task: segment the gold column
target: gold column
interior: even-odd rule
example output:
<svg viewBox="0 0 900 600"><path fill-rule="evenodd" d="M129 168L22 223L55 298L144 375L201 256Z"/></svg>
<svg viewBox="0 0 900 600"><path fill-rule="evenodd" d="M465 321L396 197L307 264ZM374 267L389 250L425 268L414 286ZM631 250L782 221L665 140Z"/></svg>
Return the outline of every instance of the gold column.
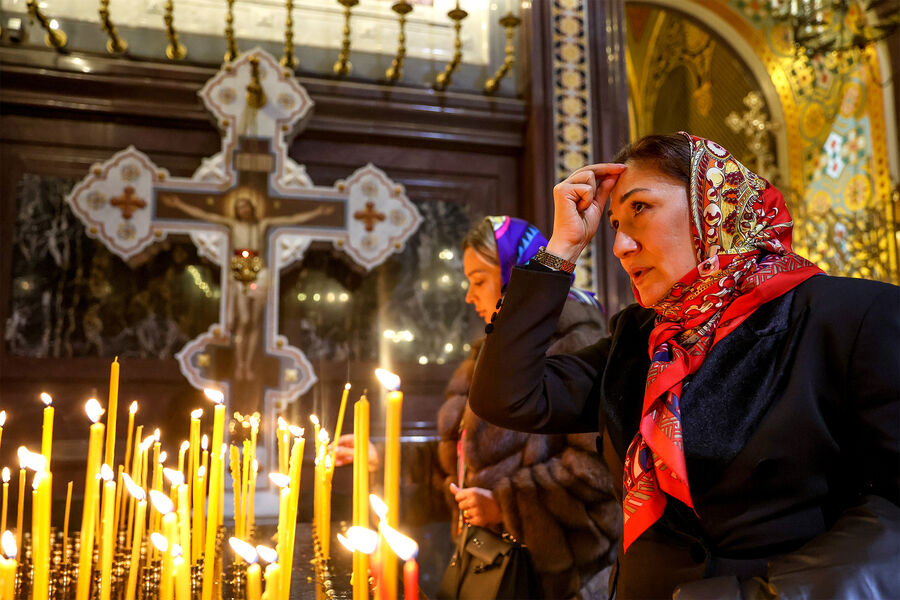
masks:
<svg viewBox="0 0 900 600"><path fill-rule="evenodd" d="M406 46L405 27L406 15L413 10L413 6L406 0L401 0L392 5L391 9L398 14L399 32L397 53L392 61L392 65L387 69L385 75L390 83L394 83L401 79L404 59L406 54Z"/></svg>
<svg viewBox="0 0 900 600"><path fill-rule="evenodd" d="M65 33L59 29L52 26L53 21L47 18L41 11L35 0L27 0L27 7L32 24L36 18L42 28L46 30L45 43L48 47L53 47L60 51L67 45L67 38Z"/></svg>
<svg viewBox="0 0 900 600"><path fill-rule="evenodd" d="M349 60L351 41L350 34L351 36L351 13L352 7L358 4L358 0L337 0L344 8L344 17L345 21L343 31L342 44L338 59L333 66L333 72L339 76L348 76L352 71L352 65Z"/></svg>
<svg viewBox="0 0 900 600"><path fill-rule="evenodd" d="M455 50L452 59L445 67L444 71L438 74L433 87L437 90L445 90L451 83L453 74L461 62L462 58L461 25L461 21L468 16L468 13L460 8L458 1L456 7L448 12L448 16L454 23L455 37L454 46Z"/></svg>
<svg viewBox="0 0 900 600"><path fill-rule="evenodd" d="M174 6L172 0L167 0L164 9L165 10L164 19L169 43L166 50L166 54L169 59L178 60L184 59L187 53L185 46L178 41L178 37L174 25Z"/></svg>
<svg viewBox="0 0 900 600"><path fill-rule="evenodd" d="M485 93L492 94L496 92L499 87L500 81L506 76L513 66L515 59L515 52L514 39L515 31L521 22L519 18L513 15L511 11L500 19L499 24L505 28L506 32L505 59L492 78L488 79L485 84L484 89Z"/></svg>
<svg viewBox="0 0 900 600"><path fill-rule="evenodd" d="M227 0L226 24L225 31L225 35L227 46L227 50L223 60L227 63L234 61L239 55L234 35L233 22L233 10L234 0Z"/></svg>
<svg viewBox="0 0 900 600"><path fill-rule="evenodd" d="M286 18L285 33L284 52L279 64L285 67L292 70L297 67L297 60L293 52L293 19L292 15L293 11L293 0L286 0Z"/></svg>
<svg viewBox="0 0 900 600"><path fill-rule="evenodd" d="M121 54L127 51L128 45L126 41L119 37L115 25L111 22L109 10L109 0L100 0L99 14L103 30L106 32L109 38L106 45L107 51L112 54Z"/></svg>

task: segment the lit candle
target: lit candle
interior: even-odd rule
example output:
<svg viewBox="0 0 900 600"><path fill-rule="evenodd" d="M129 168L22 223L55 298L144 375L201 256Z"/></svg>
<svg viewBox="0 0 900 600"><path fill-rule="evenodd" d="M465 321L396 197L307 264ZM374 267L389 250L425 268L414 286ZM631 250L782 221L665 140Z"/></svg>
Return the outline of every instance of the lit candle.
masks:
<svg viewBox="0 0 900 600"><path fill-rule="evenodd" d="M230 470L233 482L233 494L235 531L236 535L243 536L243 514L241 492L240 494L241 484L240 453L236 445L230 445Z"/></svg>
<svg viewBox="0 0 900 600"><path fill-rule="evenodd" d="M125 475L123 481L130 496L136 500L136 518L134 524L134 530L132 538L132 550L126 589L126 600L134 600L136 594L138 570L142 547L147 504L145 491L133 481L132 478Z"/></svg>
<svg viewBox="0 0 900 600"><path fill-rule="evenodd" d="M331 455L323 451L323 465L321 474L322 478L322 501L320 519L321 520L320 539L322 555L326 560L330 558L330 537L331 515L331 501L332 479L334 469Z"/></svg>
<svg viewBox="0 0 900 600"><path fill-rule="evenodd" d="M264 576L265 582L265 597L269 600L278 600L280 597L280 577L277 552L269 547L258 545L256 548L259 558L268 563Z"/></svg>
<svg viewBox="0 0 900 600"><path fill-rule="evenodd" d="M205 538L204 561L202 585L202 600L212 600L214 584L215 564L215 547L216 537L219 520L219 510L221 499L221 448L223 439L225 410L224 401L224 395L219 391L207 389L204 394L215 403L212 445L213 451L211 461L209 495Z"/></svg>
<svg viewBox="0 0 900 600"><path fill-rule="evenodd" d="M174 589L174 567L172 550L177 542L177 518L172 501L167 495L157 490L150 490L151 503L156 511L162 515L162 529L166 547L161 547L157 539L153 539L154 546L163 553L163 562L160 583L160 600L172 600ZM155 531L150 537L159 535Z"/></svg>
<svg viewBox="0 0 900 600"><path fill-rule="evenodd" d="M258 562L258 555L255 549L251 545L236 537L231 537L229 543L236 554L242 558L248 565L246 577L246 600L260 600L261 594L260 568Z"/></svg>
<svg viewBox="0 0 900 600"><path fill-rule="evenodd" d="M290 477L284 474L272 472L269 475L271 482L280 488L279 501L279 512L276 549L283 562L285 561L289 542L288 522L290 493ZM275 595L269 594L270 600L280 600L285 599L285 592L289 589L290 575L286 565L280 569L280 581L278 585L279 594Z"/></svg>
<svg viewBox="0 0 900 600"><path fill-rule="evenodd" d="M20 461L24 462L27 468L35 471L33 486L32 523L33 598L46 598L49 593L50 539L50 504L52 488L52 477L47 468L47 462L43 455L30 452L24 446L19 448Z"/></svg>
<svg viewBox="0 0 900 600"><path fill-rule="evenodd" d="M346 405L351 387L351 383L347 382L344 387L342 394L338 417L335 429L334 440L335 447L342 433L342 429L344 418Z"/></svg>
<svg viewBox="0 0 900 600"><path fill-rule="evenodd" d="M375 580L375 584L378 600L384 600L385 596L385 588L381 583L383 575L383 558L384 554L390 551L379 529L379 541L371 556L371 565L370 570ZM387 506L376 494L370 494L369 497L370 506L379 520L379 525L384 522L387 512Z"/></svg>
<svg viewBox="0 0 900 600"><path fill-rule="evenodd" d="M248 506L248 515L247 522L248 532L253 532L254 516L255 491L259 466L258 461L254 459L251 462L249 478L249 490L247 506Z"/></svg>
<svg viewBox="0 0 900 600"><path fill-rule="evenodd" d="M173 551L174 555L173 562L175 574L175 600L191 600L191 585L190 568L184 559L182 547L176 545Z"/></svg>
<svg viewBox="0 0 900 600"><path fill-rule="evenodd" d="M71 504L73 485L73 481L69 481L67 487L66 501L64 515L63 546L63 562L68 564L69 554L68 534L69 528L69 523Z"/></svg>
<svg viewBox="0 0 900 600"><path fill-rule="evenodd" d="M41 452L45 459L49 468L51 457L53 431L54 415L55 411L52 405L52 397L44 391L40 396L45 406L43 413L42 438Z"/></svg>
<svg viewBox="0 0 900 600"><path fill-rule="evenodd" d="M117 411L119 380L119 368L120 366L116 357L111 365L110 372L110 382L107 421L105 464L114 465L115 451Z"/></svg>
<svg viewBox="0 0 900 600"><path fill-rule="evenodd" d="M172 600L174 589L172 578L173 574L173 564L171 560L170 546L167 538L164 534L157 532L150 533L150 539L153 546L163 557L163 562L162 571L159 582L159 600ZM151 494L155 491L156 490L151 490Z"/></svg>
<svg viewBox="0 0 900 600"><path fill-rule="evenodd" d="M17 509L16 534L19 544L21 544L24 538L23 533L23 516L25 496L25 485L26 475L24 462L20 456L20 466L18 486L18 502Z"/></svg>
<svg viewBox="0 0 900 600"><path fill-rule="evenodd" d="M398 376L383 369L376 369L375 373L379 380L388 390L385 439L384 498L388 510L385 519L388 525L394 528L399 527L399 494L400 472L400 443L403 394L399 391L400 385L400 380ZM387 598L397 598L397 562L395 556L391 553L385 553L382 563L384 586Z"/></svg>
<svg viewBox="0 0 900 600"><path fill-rule="evenodd" d="M8 467L4 467L2 471L3 488L2 497L2 516L0 516L0 531L6 531L6 526L8 506L8 492L10 477L10 471Z"/></svg>
<svg viewBox="0 0 900 600"><path fill-rule="evenodd" d="M111 599L111 572L115 538L114 525L114 506L116 490L116 483L113 476L113 471L106 463L101 466L101 477L104 481L101 513L102 517L101 525L102 529L100 540L100 565L101 569L100 592L100 600L107 600Z"/></svg>
<svg viewBox="0 0 900 600"><path fill-rule="evenodd" d="M279 416L277 421L278 457L279 472L284 473L288 473L288 451L289 451L287 443L288 439L288 426L286 420Z"/></svg>
<svg viewBox="0 0 900 600"><path fill-rule="evenodd" d="M85 410L92 423L89 441L81 533L81 541L79 557L79 573L91 573L96 513L96 501L98 494L98 483L104 431L104 425L98 422L104 411L97 400L92 398L85 404ZM88 600L89 591L92 577L78 577L76 593L76 600Z"/></svg>
<svg viewBox="0 0 900 600"><path fill-rule="evenodd" d="M4 410L0 411L0 441L2 441L2 438L3 428L5 424L6 418L6 412L7 411Z"/></svg>
<svg viewBox="0 0 900 600"><path fill-rule="evenodd" d="M126 450L123 464L127 467L131 462L131 456L133 441L138 439L133 436L134 432L134 421L135 415L138 409L138 405L137 401L133 401L129 407L128 423L126 436Z"/></svg>
<svg viewBox="0 0 900 600"><path fill-rule="evenodd" d="M355 424L354 431L354 502L355 506L354 527L364 528L368 526L368 455L369 433L369 403L364 393L355 404L354 411ZM368 554L357 550L354 554L353 569L353 594L354 600L368 600Z"/></svg>
<svg viewBox="0 0 900 600"><path fill-rule="evenodd" d="M379 530L389 547L404 563L404 600L418 600L419 596L418 585L418 566L415 560L418 552L418 543L391 527L382 520L379 524Z"/></svg>
<svg viewBox="0 0 900 600"><path fill-rule="evenodd" d="M184 474L184 469L185 455L190 446L190 441L184 440L181 445L179 449L178 464L178 471Z"/></svg>
<svg viewBox="0 0 900 600"><path fill-rule="evenodd" d="M10 531L4 530L0 538L0 542L5 558L0 559L0 596L4 600L13 600L15 596L15 590L17 563L16 558L17 550L15 538Z"/></svg>
<svg viewBox="0 0 900 600"><path fill-rule="evenodd" d="M299 494L301 478L303 452L306 440L302 437L304 432L303 428L292 426L288 429L294 437L289 463L290 496L288 502L289 514L287 520L287 525L289 532L287 553L283 553L284 572L292 573L292 562L294 547L294 533L296 529L296 523L299 500ZM288 577L282 591L283 595L289 598L291 582Z"/></svg>
<svg viewBox="0 0 900 600"><path fill-rule="evenodd" d="M378 542L378 533L366 527L352 526L347 531L347 536L339 536L338 540L349 550L353 551L354 555L364 558L360 562L366 569L357 573L355 569L352 576L353 595L355 599L369 600L368 567L369 555L374 552Z"/></svg>
<svg viewBox="0 0 900 600"><path fill-rule="evenodd" d="M197 474L200 464L199 460L200 452L199 444L200 430L200 419L203 414L202 409L196 409L190 413L189 458L188 486L191 493L190 503L195 513L199 510L202 503L202 492L196 482ZM196 562L200 554L200 542L203 536L198 536L198 527L200 520L194 517L192 521L191 544L190 548L186 548L185 552L191 552L187 558L189 565Z"/></svg>

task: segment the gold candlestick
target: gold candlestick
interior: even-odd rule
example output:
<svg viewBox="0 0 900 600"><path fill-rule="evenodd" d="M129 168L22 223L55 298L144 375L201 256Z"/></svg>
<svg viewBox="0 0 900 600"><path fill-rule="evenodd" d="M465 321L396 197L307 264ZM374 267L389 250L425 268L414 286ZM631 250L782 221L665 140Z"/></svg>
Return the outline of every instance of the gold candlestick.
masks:
<svg viewBox="0 0 900 600"><path fill-rule="evenodd" d="M349 60L350 49L351 45L351 29L350 25L351 19L351 11L352 7L358 4L358 0L337 0L344 8L344 26L343 31L342 44L338 59L333 66L334 73L339 76L348 76L352 71L352 65Z"/></svg>
<svg viewBox="0 0 900 600"><path fill-rule="evenodd" d="M225 32L224 30L227 46L227 51L224 57L224 61L228 64L237 58L239 53L237 47L234 35L233 22L233 8L234 0L227 0L226 23Z"/></svg>
<svg viewBox="0 0 900 600"><path fill-rule="evenodd" d="M444 71L438 74L434 85L434 89L441 91L446 89L452 82L452 76L461 62L462 58L461 25L462 20L468 16L467 12L459 7L458 1L456 7L448 12L448 16L454 23L455 38L454 43L454 54L451 60L445 67Z"/></svg>
<svg viewBox="0 0 900 600"><path fill-rule="evenodd" d="M485 93L492 94L496 92L499 87L500 81L506 76L513 66L515 59L515 50L514 39L515 31L521 22L521 20L510 12L500 18L499 24L505 28L506 34L505 59L503 63L492 77L486 81L484 88Z"/></svg>
<svg viewBox="0 0 900 600"><path fill-rule="evenodd" d="M56 19L49 19L41 12L40 8L35 0L27 0L27 7L32 24L36 19L44 30L46 30L45 43L48 47L53 47L60 51L67 45L67 37L65 33L59 29Z"/></svg>
<svg viewBox="0 0 900 600"><path fill-rule="evenodd" d="M288 69L292 70L296 68L297 64L297 60L293 52L293 19L292 15L293 11L293 0L286 0L286 17L285 32L284 53L280 60L280 64Z"/></svg>
<svg viewBox="0 0 900 600"><path fill-rule="evenodd" d="M100 0L99 14L103 30L109 35L106 46L108 52L112 54L122 54L127 50L128 46L127 42L123 39L119 37L115 25L111 22L109 8L109 0Z"/></svg>
<svg viewBox="0 0 900 600"><path fill-rule="evenodd" d="M391 65L386 71L385 75L390 83L394 83L401 79L404 60L406 55L406 40L405 31L406 15L413 10L413 6L406 0L401 0L392 5L391 9L398 14L399 32L397 53L393 60ZM336 440L338 436L336 433Z"/></svg>
<svg viewBox="0 0 900 600"><path fill-rule="evenodd" d="M174 26L174 6L172 0L167 0L164 7L164 21L169 42L166 50L166 54L169 59L176 60L180 60L186 57L187 52L185 46L178 41L178 36Z"/></svg>

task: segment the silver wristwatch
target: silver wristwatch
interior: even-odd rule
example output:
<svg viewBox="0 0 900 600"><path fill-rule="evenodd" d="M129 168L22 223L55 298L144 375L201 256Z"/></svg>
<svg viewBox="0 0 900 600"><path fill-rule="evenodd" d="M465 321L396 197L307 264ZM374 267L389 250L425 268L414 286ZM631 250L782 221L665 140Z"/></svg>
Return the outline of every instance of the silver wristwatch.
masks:
<svg viewBox="0 0 900 600"><path fill-rule="evenodd" d="M575 264L553 254L547 252L543 246L541 246L535 256L531 259L551 269L572 274L575 269Z"/></svg>

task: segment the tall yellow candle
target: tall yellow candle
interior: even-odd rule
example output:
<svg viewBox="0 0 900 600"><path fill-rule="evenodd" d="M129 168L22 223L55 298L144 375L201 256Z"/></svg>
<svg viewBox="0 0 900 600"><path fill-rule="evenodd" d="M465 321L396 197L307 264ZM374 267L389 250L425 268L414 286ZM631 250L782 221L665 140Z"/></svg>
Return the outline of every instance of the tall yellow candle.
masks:
<svg viewBox="0 0 900 600"><path fill-rule="evenodd" d="M192 529L191 541L192 553L192 564L196 564L201 557L204 541L205 505L205 467L199 466L192 486L193 500Z"/></svg>
<svg viewBox="0 0 900 600"><path fill-rule="evenodd" d="M247 507L248 516L247 517L247 526L249 535L253 533L254 521L255 516L254 513L255 491L259 466L258 461L254 459L251 462L249 477L249 487Z"/></svg>
<svg viewBox="0 0 900 600"><path fill-rule="evenodd" d="M167 495L157 490L150 490L151 502L156 511L162 515L162 529L165 540L165 548L161 548L159 543L154 541L155 547L163 553L163 560L160 584L160 600L172 600L174 593L174 558L173 554L174 548L178 542L177 529L177 518L172 501Z"/></svg>
<svg viewBox="0 0 900 600"><path fill-rule="evenodd" d="M230 469L233 482L233 492L234 512L235 530L236 536L243 537L243 512L241 494L240 495L241 483L240 454L238 447L232 444L230 447Z"/></svg>
<svg viewBox="0 0 900 600"><path fill-rule="evenodd" d="M294 436L289 463L289 477L290 495L288 501L288 513L286 525L289 533L286 551L282 553L283 572L292 573L293 554L294 550L297 513L298 508L301 477L303 451L305 446L305 441L303 437L304 429L297 427L291 427L290 432ZM283 585L282 596L289 598L291 582L289 575Z"/></svg>
<svg viewBox="0 0 900 600"><path fill-rule="evenodd" d="M5 558L0 559L0 596L4 600L13 600L15 596L15 585L17 565L16 557L17 553L17 549L15 539L11 532L4 530L0 539L0 544Z"/></svg>
<svg viewBox="0 0 900 600"><path fill-rule="evenodd" d="M73 481L69 481L67 487L66 501L64 515L63 544L63 562L68 564L69 556L69 547L68 538L71 504L73 485Z"/></svg>
<svg viewBox="0 0 900 600"><path fill-rule="evenodd" d="M2 497L2 515L0 515L0 532L6 531L6 526L8 506L8 492L10 477L10 471L8 467L4 467L2 471L3 488Z"/></svg>
<svg viewBox="0 0 900 600"><path fill-rule="evenodd" d="M50 500L52 489L52 476L46 469L46 459L40 454L31 453L24 447L19 447L20 460L24 461L27 467L35 471L33 486L32 525L33 598L46 598L49 593L50 539Z"/></svg>
<svg viewBox="0 0 900 600"><path fill-rule="evenodd" d="M334 436L334 442L336 445L341 435L347 401L351 387L351 383L347 382L343 389L339 411Z"/></svg>
<svg viewBox="0 0 900 600"><path fill-rule="evenodd" d="M116 357L111 365L110 372L110 381L107 422L105 464L114 465L116 434L117 409L118 399L119 377L119 368L120 366Z"/></svg>
<svg viewBox="0 0 900 600"><path fill-rule="evenodd" d="M177 505L178 521L179 543L183 552L189 551L191 547L191 536L189 498L188 484L182 483L177 486Z"/></svg>
<svg viewBox="0 0 900 600"><path fill-rule="evenodd" d="M92 572L92 561L95 523L96 519L96 499L98 495L98 483L104 431L104 425L98 422L104 412L96 399L90 399L85 406L85 410L92 422L90 431L81 533L81 541L79 557L79 574L88 574ZM76 600L87 600L89 595L91 576L80 576L77 581Z"/></svg>
<svg viewBox="0 0 900 600"><path fill-rule="evenodd" d="M55 410L52 404L52 397L45 392L40 395L45 407L43 411L42 439L41 452L45 459L49 471L51 456L54 418Z"/></svg>
<svg viewBox="0 0 900 600"><path fill-rule="evenodd" d="M288 475L273 472L269 474L270 479L276 486L280 487L279 498L279 514L277 532L277 544L276 549L281 559L281 564L285 561L289 544L288 538L289 534L288 528L289 502L291 493L289 485L291 480ZM286 569L283 563L279 570L282 580L278 585L279 593L276 595L269 595L270 600L281 600L285 598L284 593L289 586L290 574Z"/></svg>
<svg viewBox="0 0 900 600"><path fill-rule="evenodd" d="M186 440L182 442L182 443L179 449L178 464L178 471L184 473L185 461L185 457L186 453L190 446L190 442Z"/></svg>
<svg viewBox="0 0 900 600"><path fill-rule="evenodd" d="M100 566L101 570L100 591L100 600L109 600L111 596L111 587L112 583L111 574L115 538L114 523L114 508L116 492L116 484L112 470L109 465L105 464L101 466L101 477L104 482L101 513L102 515L100 545Z"/></svg>
<svg viewBox="0 0 900 600"><path fill-rule="evenodd" d="M399 391L400 381L398 376L383 369L376 369L376 376L388 390L385 438L384 497L387 508L386 523L396 529L399 525L400 441L402 422L402 410L403 394ZM397 573L398 565L396 555L390 552L384 552L382 563L382 584L387 598L397 598Z"/></svg>
<svg viewBox="0 0 900 600"><path fill-rule="evenodd" d="M249 487L251 460L251 445L249 440L244 440L243 443L241 474L240 491L244 532L247 539L250 539L249 512L248 499L249 501Z"/></svg>
<svg viewBox="0 0 900 600"><path fill-rule="evenodd" d="M20 467L18 485L18 499L17 510L16 533L18 544L21 545L24 538L23 533L23 516L25 497L25 492L26 474L24 464L20 462Z"/></svg>
<svg viewBox="0 0 900 600"><path fill-rule="evenodd" d="M265 571L265 595L267 600L274 600L281 597L280 588L281 578L279 565L276 561L268 565Z"/></svg>
<svg viewBox="0 0 900 600"><path fill-rule="evenodd" d="M354 496L356 507L356 518L353 526L367 528L369 519L368 512L368 467L369 421L369 403L364 393L355 404L356 428L354 435L354 468L356 477L354 483ZM354 600L368 600L368 555L359 551L354 551L353 581L353 594Z"/></svg>
<svg viewBox="0 0 900 600"><path fill-rule="evenodd" d="M235 553L248 563L246 585L246 600L260 600L261 585L260 576L260 568L257 562L258 558L256 550L248 543L236 537L233 537L228 541Z"/></svg>
<svg viewBox="0 0 900 600"><path fill-rule="evenodd" d="M172 580L174 563L169 559L171 548L165 535L159 532L154 532L150 534L150 540L156 552L163 557L162 562L162 569L158 586L158 593L157 598L160 600L173 600L174 584Z"/></svg>
<svg viewBox="0 0 900 600"><path fill-rule="evenodd" d="M0 441L2 441L3 428L5 425L7 415L5 410L1 410L3 411L0 411Z"/></svg>
<svg viewBox="0 0 900 600"><path fill-rule="evenodd" d="M133 435L134 433L134 421L136 413L138 409L138 405L137 401L133 401L129 406L129 412L126 436L126 448L124 460L122 464L126 465L126 469L131 463L131 456L133 445L139 439L139 435L136 439Z"/></svg>
<svg viewBox="0 0 900 600"><path fill-rule="evenodd" d="M134 529L132 537L132 546L129 570L125 591L125 600L134 600L136 595L138 571L143 541L144 527L146 519L146 510L147 506L146 495L143 489L134 482L131 477L123 476L123 481L130 496L136 500L136 517L134 523Z"/></svg>
<svg viewBox="0 0 900 600"><path fill-rule="evenodd" d="M221 462L221 451L224 429L224 418L225 414L224 395L214 390L205 390L206 396L216 403L214 411L214 423L212 443L212 453L210 473L210 486L205 537L204 562L202 585L202 600L212 600L214 583L214 576L216 559L215 548L216 537L219 520L219 510L221 498L221 486L220 479L222 471Z"/></svg>
<svg viewBox="0 0 900 600"><path fill-rule="evenodd" d="M173 560L175 576L175 600L191 600L191 585L190 568L180 551Z"/></svg>

